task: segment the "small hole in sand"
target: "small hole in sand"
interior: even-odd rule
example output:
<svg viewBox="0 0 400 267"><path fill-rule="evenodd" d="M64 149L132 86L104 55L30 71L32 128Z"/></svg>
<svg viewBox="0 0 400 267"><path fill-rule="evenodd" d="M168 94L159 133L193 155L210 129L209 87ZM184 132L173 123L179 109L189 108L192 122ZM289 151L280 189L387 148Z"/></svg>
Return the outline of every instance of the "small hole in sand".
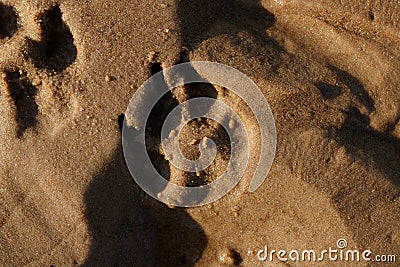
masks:
<svg viewBox="0 0 400 267"><path fill-rule="evenodd" d="M368 17L370 21L374 21L375 20L375 16L373 11L369 11L368 16Z"/></svg>
<svg viewBox="0 0 400 267"><path fill-rule="evenodd" d="M122 114L118 116L118 123L120 131L122 131L124 122L125 116L126 115Z"/></svg>
<svg viewBox="0 0 400 267"><path fill-rule="evenodd" d="M157 62L153 63L151 63L149 67L151 72L151 75L154 75L163 70L162 67L161 63Z"/></svg>
<svg viewBox="0 0 400 267"><path fill-rule="evenodd" d="M0 4L0 38L3 38L12 37L17 30L17 16L15 11L13 7L5 5L1 3Z"/></svg>
<svg viewBox="0 0 400 267"><path fill-rule="evenodd" d="M235 266L239 266L242 262L243 260L240 254L240 253L235 250L231 249L230 252L231 257L233 258L233 262Z"/></svg>
<svg viewBox="0 0 400 267"><path fill-rule="evenodd" d="M243 260L240 254L240 253L233 249L229 249L229 250L222 253L219 257L221 263L225 266L225 265L234 266L240 266Z"/></svg>

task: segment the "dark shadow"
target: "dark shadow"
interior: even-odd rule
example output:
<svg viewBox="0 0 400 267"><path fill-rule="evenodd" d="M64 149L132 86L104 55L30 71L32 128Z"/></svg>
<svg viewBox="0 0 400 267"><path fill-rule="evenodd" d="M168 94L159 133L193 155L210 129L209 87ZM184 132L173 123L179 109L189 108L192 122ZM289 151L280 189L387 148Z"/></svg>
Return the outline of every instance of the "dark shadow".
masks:
<svg viewBox="0 0 400 267"><path fill-rule="evenodd" d="M125 114L122 114L118 116L118 123L119 129L122 133L123 126L124 124Z"/></svg>
<svg viewBox="0 0 400 267"><path fill-rule="evenodd" d="M30 128L35 128L37 124L38 106L36 102L37 87L33 86L26 76L26 74L24 74L19 71L6 71L6 80L8 87L9 94L15 106L15 117L17 124L17 137L22 138L26 130Z"/></svg>
<svg viewBox="0 0 400 267"><path fill-rule="evenodd" d="M371 112L375 110L375 104L373 100L365 89L364 86L360 80L353 76L349 73L334 66L330 65L327 67L332 70L338 77L338 79L342 82L349 88L351 92L363 106L365 106L369 112Z"/></svg>
<svg viewBox="0 0 400 267"><path fill-rule="evenodd" d="M229 251L229 255L233 260L233 265L236 266L240 266L240 265L243 261L243 259L240 254L236 251L232 249Z"/></svg>
<svg viewBox="0 0 400 267"><path fill-rule="evenodd" d="M8 6L1 3L0 4L0 38L3 38L12 37L17 30L18 25L17 20L18 22L18 18L15 10L12 6Z"/></svg>
<svg viewBox="0 0 400 267"><path fill-rule="evenodd" d="M155 105L151 112L150 112L146 127L146 148L153 165L156 169L165 179L170 180L170 169L169 162L166 160L164 155L160 153L159 149L161 145L161 132L164 122L168 115L179 103L177 99L173 97L171 90L161 97L161 98ZM152 76L162 71L163 71L161 64L162 63L157 62L149 64L149 76ZM158 81L154 84L153 90L158 90L157 86L158 87L167 87L163 78Z"/></svg>
<svg viewBox="0 0 400 267"><path fill-rule="evenodd" d="M207 242L206 237L201 227L188 215L184 209L171 209L146 195L138 188L126 167L121 147L118 147L112 160L99 174L95 176L85 194L86 216L92 237L92 242L88 258L84 266L193 266L194 262L199 258Z"/></svg>
<svg viewBox="0 0 400 267"><path fill-rule="evenodd" d="M60 72L64 70L68 67L73 64L77 56L77 49L75 45L73 36L67 24L62 20L62 12L57 4L45 12L38 18L42 29L42 39L40 42L29 39L28 42L28 52L27 57L31 58L36 67L49 70L50 71Z"/></svg>
<svg viewBox="0 0 400 267"><path fill-rule="evenodd" d="M315 82L314 84L319 90L322 96L325 100L330 100L334 99L338 97L342 94L342 88L339 86L332 85L324 82Z"/></svg>
<svg viewBox="0 0 400 267"><path fill-rule="evenodd" d="M346 118L342 126L338 129L330 129L329 136L345 147L348 152L353 156L360 159L364 162L373 164L375 168L379 169L386 176L400 189L400 139L393 135L388 131L384 132L380 132L374 129L370 125L370 120L368 115L362 114L360 110L354 106L348 106L347 111ZM373 100L365 89L362 83L355 77L348 73L333 66L329 67L337 74L339 79L346 85L357 98L362 105L366 107L369 112L375 110L375 104Z"/></svg>

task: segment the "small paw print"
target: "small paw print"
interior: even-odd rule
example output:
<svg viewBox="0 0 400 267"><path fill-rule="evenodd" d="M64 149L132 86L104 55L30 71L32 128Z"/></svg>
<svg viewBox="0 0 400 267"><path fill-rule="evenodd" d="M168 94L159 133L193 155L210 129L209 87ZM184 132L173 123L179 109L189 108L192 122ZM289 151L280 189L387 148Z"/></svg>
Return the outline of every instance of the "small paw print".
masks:
<svg viewBox="0 0 400 267"><path fill-rule="evenodd" d="M77 50L74 44L72 34L69 28L62 19L62 13L59 6L54 6L42 14L39 18L40 24L42 31L42 41L28 40L28 50L25 56L29 59L31 59L36 67L42 69L46 69L50 71L61 72L71 65L75 60L77 56Z"/></svg>
<svg viewBox="0 0 400 267"><path fill-rule="evenodd" d="M6 128L6 133L13 134L19 139L23 139L27 133L36 134L42 129L52 125L54 129L63 124L56 120L64 120L77 105L73 94L62 88L62 80L66 75L66 71L76 60L78 53L73 36L68 25L65 23L60 5L54 5L39 13L36 17L32 18L33 24L26 23L19 18L28 16L31 14L19 14L14 7L0 3L0 110L3 116L0 126L0 131L4 132L1 128ZM40 36L37 41L27 34L36 31L36 36Z"/></svg>
<svg viewBox="0 0 400 267"><path fill-rule="evenodd" d="M32 84L24 73L20 71L6 71L5 76L7 83L8 91L8 95L12 101L12 103L15 107L14 112L16 123L16 127L17 137L21 138L27 129L36 127L37 123L38 110L38 106L35 99L37 94L38 89L34 86Z"/></svg>

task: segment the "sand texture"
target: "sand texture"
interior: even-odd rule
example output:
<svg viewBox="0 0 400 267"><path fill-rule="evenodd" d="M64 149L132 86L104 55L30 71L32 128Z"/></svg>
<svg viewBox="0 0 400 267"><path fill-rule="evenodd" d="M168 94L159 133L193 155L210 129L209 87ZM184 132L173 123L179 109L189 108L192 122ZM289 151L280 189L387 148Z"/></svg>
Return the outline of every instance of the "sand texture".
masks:
<svg viewBox="0 0 400 267"><path fill-rule="evenodd" d="M312 0L219 0L142 1L124 0L55 0L0 0L0 266L300 266L399 266L399 263L331 262L321 264L302 262L295 263L259 262L256 253L265 246L286 249L322 249L335 245L338 239L345 238L351 248L368 249L384 254L400 254L400 5L398 1ZM172 168L160 150L160 141L156 139L161 116L185 99L202 96L221 99L234 108L244 119L249 130L251 158L244 177L231 193L217 202L203 207L186 209L169 207L147 196L133 180L125 164L121 144L121 119L131 98L139 86L156 72L178 63L201 60L220 62L236 68L246 74L259 86L269 103L274 114L278 136L276 157L266 181L255 193L249 193L247 189L258 160L260 137L249 108L235 95L220 87L209 85L193 85L163 97L150 121L149 149L154 165L174 182L192 186L212 181L226 166L229 156L229 143L223 131L211 121L192 122L182 133L182 147L187 158L197 158L198 152L196 142L206 136L214 139L220 148L214 163L198 176Z"/></svg>

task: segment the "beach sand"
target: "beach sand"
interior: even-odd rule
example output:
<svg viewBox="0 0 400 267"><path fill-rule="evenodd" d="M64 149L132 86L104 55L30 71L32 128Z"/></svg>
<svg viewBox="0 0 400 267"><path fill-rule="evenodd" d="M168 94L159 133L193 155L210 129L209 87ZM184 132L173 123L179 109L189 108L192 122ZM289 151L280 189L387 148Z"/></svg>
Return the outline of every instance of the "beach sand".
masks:
<svg viewBox="0 0 400 267"><path fill-rule="evenodd" d="M349 249L370 250L376 254L400 256L400 60L400 5L394 1L298 1L290 0L262 1L251 0L131 1L85 0L46 1L5 0L0 4L0 266L333 266L398 266L398 263L332 262L327 263L259 261L257 253L267 245L269 249L299 250L336 248L337 239L346 239ZM139 86L156 72L179 63L202 60L219 62L238 69L247 75L259 86L269 103L275 119L278 137L276 157L266 181L256 192L248 193L248 187L258 161L260 138L257 127L250 131L250 163L242 180L229 194L217 202L198 208L172 208L149 197L138 187L127 169L122 151L120 124L129 102ZM216 133L217 126L206 120L204 131L195 132L199 125L193 124L184 133L184 142L214 134L222 148L210 170L201 174L203 180L210 181L226 166L229 147L224 137ZM193 86L193 94L183 92L183 99L198 96L217 97L234 106L250 128L254 121L247 108L233 95L215 86ZM179 182L186 181L196 185L196 177L171 168L166 171ZM154 143L152 159L157 167L165 169L168 164ZM163 100L158 110L164 114L179 97ZM185 145L185 153L194 159L199 151Z"/></svg>

